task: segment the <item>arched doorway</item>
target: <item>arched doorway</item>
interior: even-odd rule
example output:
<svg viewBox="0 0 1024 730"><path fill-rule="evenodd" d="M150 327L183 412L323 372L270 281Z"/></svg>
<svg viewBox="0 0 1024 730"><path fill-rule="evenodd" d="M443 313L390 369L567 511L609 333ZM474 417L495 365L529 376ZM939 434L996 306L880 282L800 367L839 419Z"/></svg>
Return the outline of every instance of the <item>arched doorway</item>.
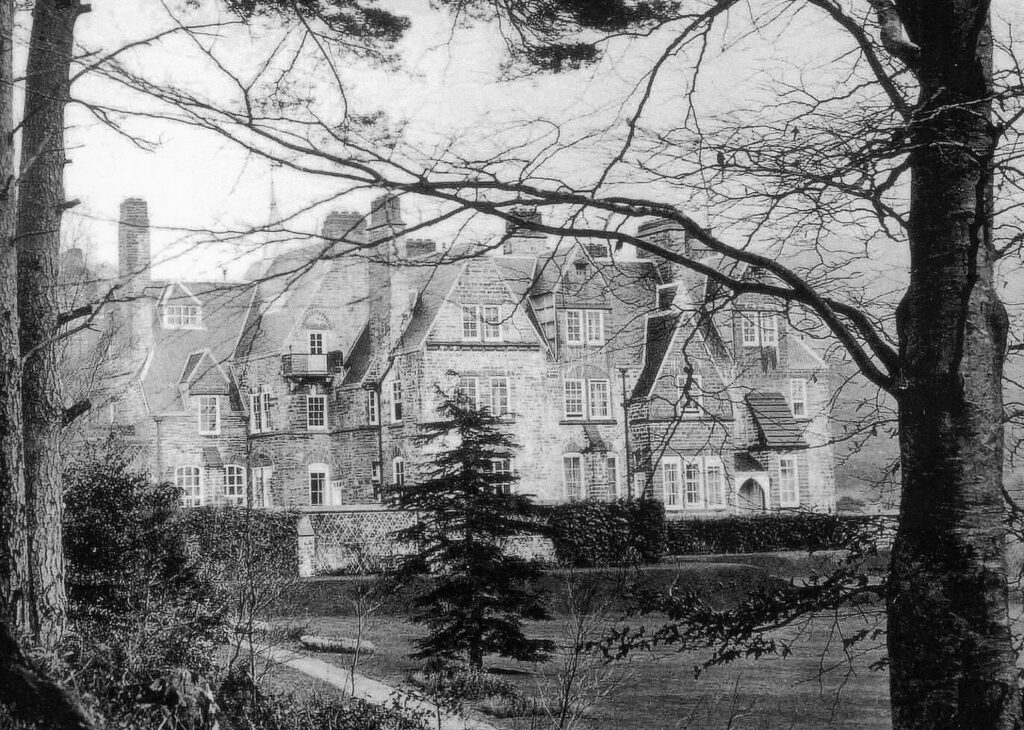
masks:
<svg viewBox="0 0 1024 730"><path fill-rule="evenodd" d="M739 505L742 510L755 511L764 511L766 508L765 492L761 485L754 479L750 478L743 483L739 490Z"/></svg>

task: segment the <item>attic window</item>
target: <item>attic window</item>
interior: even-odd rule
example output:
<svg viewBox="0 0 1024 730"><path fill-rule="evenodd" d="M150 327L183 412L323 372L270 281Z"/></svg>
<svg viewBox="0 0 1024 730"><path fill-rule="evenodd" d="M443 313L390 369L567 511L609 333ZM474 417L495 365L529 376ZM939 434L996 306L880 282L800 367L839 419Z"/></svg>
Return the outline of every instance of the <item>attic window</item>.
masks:
<svg viewBox="0 0 1024 730"><path fill-rule="evenodd" d="M576 271L580 273L586 273L588 266L588 262L584 260L576 260L575 265Z"/></svg>
<svg viewBox="0 0 1024 730"><path fill-rule="evenodd" d="M165 328L172 329L197 329L202 327L202 316L201 307L197 305L173 305L169 304L164 306L163 315L163 324Z"/></svg>

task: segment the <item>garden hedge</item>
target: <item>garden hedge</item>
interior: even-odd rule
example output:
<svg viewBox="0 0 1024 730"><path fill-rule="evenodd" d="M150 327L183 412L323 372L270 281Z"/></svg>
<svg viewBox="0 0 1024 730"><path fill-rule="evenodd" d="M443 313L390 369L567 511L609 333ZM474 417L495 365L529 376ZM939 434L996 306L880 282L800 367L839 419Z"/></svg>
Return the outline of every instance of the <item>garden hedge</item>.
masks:
<svg viewBox="0 0 1024 730"><path fill-rule="evenodd" d="M677 519L666 522L667 552L672 555L767 552L784 550L815 551L847 547L854 532L859 529L865 519L813 513L732 516L712 519Z"/></svg>
<svg viewBox="0 0 1024 730"><path fill-rule="evenodd" d="M665 554L665 510L660 502L649 500L603 502L586 500L552 506L547 510L556 559L559 564L586 567L629 564L647 564L660 562Z"/></svg>

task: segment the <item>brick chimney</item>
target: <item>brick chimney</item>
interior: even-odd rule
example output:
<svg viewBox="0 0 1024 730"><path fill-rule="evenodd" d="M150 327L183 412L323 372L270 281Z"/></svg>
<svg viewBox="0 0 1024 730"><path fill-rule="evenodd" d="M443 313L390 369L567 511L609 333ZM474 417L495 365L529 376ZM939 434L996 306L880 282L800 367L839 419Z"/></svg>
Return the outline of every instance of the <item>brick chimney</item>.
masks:
<svg viewBox="0 0 1024 730"><path fill-rule="evenodd" d="M118 270L120 279L131 283L133 289L141 290L151 278L151 253L148 208L146 200L141 198L127 198L121 203L118 230Z"/></svg>
<svg viewBox="0 0 1024 730"><path fill-rule="evenodd" d="M349 251L355 246L362 246L368 242L367 233L366 216L358 212L350 211L332 211L325 219L321 233L326 242L335 242L340 252Z"/></svg>
<svg viewBox="0 0 1024 730"><path fill-rule="evenodd" d="M391 251L396 248L394 241L406 227L401 214L401 204L398 196L391 194L384 194L374 200L371 207L370 222L368 230L370 243L375 243L389 238L393 240L388 247Z"/></svg>
<svg viewBox="0 0 1024 730"><path fill-rule="evenodd" d="M549 253L548 249L547 234L531 230L513 220L506 222L505 240L503 247L503 254L507 256L524 257L540 257ZM527 223L542 224L542 213L534 207L521 207L513 209L511 213L520 221Z"/></svg>

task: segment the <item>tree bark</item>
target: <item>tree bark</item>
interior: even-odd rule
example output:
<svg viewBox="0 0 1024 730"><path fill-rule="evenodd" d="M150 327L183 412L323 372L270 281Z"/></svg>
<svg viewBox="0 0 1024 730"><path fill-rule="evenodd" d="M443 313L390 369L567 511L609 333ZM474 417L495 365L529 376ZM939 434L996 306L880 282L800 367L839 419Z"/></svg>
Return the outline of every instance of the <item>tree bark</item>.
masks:
<svg viewBox="0 0 1024 730"><path fill-rule="evenodd" d="M75 22L82 9L77 0L36 0L27 66L26 99L22 130L22 152L17 221L20 334L24 364L22 382L25 453L25 479L28 504L31 629L38 642L49 646L62 634L66 609L62 539L62 493L60 436L64 412L55 336L58 330L59 306L56 289L59 263L60 227L63 209L64 125Z"/></svg>
<svg viewBox="0 0 1024 730"><path fill-rule="evenodd" d="M897 383L903 484L899 526L893 550L887 606L893 728L972 728L976 730L1022 728L1021 700L1008 621L1004 509L1002 493L1003 443L1002 371L1007 331L1006 314L993 286L992 207L992 157L996 137L990 121L992 55L987 3L976 0L946 0L901 4L904 19L922 53L917 71L922 89L911 131L910 284L897 315L903 368Z"/></svg>
<svg viewBox="0 0 1024 730"><path fill-rule="evenodd" d="M16 249L14 241L15 205L13 123L13 0L0 0L0 552L0 620L18 631L25 630L28 613L28 582L26 504L23 465L21 371L17 302Z"/></svg>

